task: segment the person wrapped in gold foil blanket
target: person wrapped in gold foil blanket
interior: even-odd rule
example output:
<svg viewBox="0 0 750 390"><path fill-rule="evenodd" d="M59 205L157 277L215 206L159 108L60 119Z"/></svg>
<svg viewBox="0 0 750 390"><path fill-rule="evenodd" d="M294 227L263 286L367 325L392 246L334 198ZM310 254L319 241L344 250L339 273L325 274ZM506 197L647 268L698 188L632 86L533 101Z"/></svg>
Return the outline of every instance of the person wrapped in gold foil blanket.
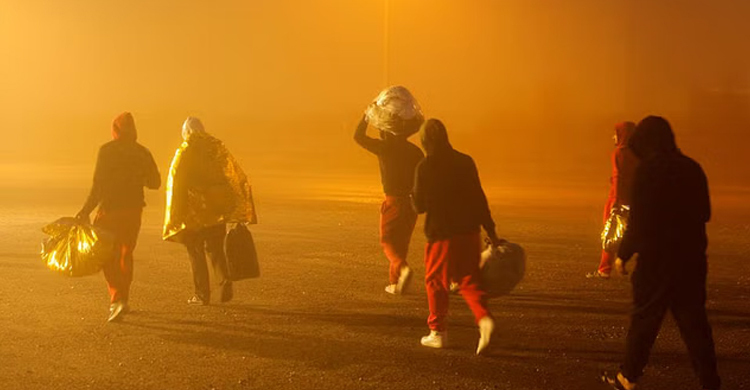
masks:
<svg viewBox="0 0 750 390"><path fill-rule="evenodd" d="M183 142L177 150L170 166L166 192L166 208L163 235L164 240L185 244L191 261L196 294L188 300L189 304L204 305L209 303L211 290L209 283L206 255L210 258L221 290L221 302L229 301L233 297L232 284L227 275L227 266L223 248L227 223L257 223L250 184L241 167L222 142L206 132L200 120L190 116L184 123L182 130Z"/></svg>

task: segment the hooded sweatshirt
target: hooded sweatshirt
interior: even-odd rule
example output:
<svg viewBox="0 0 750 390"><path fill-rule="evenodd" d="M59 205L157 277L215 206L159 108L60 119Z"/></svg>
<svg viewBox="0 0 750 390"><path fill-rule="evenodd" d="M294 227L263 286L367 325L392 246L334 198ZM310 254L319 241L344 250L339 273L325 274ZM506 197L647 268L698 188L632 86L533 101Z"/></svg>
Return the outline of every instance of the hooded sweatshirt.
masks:
<svg viewBox="0 0 750 390"><path fill-rule="evenodd" d="M705 275L707 240L705 225L710 219L711 212L707 180L700 165L680 152L676 146L671 128L667 121L659 117L649 117L640 122L631 140L631 148L642 161L635 175L629 224L618 252L620 258L627 261L635 253L639 254L637 272L656 280L662 278L680 278L691 275Z"/></svg>
<svg viewBox="0 0 750 390"><path fill-rule="evenodd" d="M431 119L425 123L423 131L423 143L428 155L417 165L413 194L414 207L418 214L426 213L425 226L425 234L429 242L445 240L461 234L479 233L481 226L489 233L494 233L495 228L486 197L481 185L476 165L471 157L455 150L449 142L444 125L439 120Z"/></svg>
<svg viewBox="0 0 750 390"><path fill-rule="evenodd" d="M632 187L635 174L639 161L629 146L630 139L635 130L635 124L632 122L624 122L619 124L615 127L618 143L612 155L612 164L613 170L611 180L610 198L614 198L616 203L622 205L630 205L632 198Z"/></svg>
<svg viewBox="0 0 750 390"><path fill-rule="evenodd" d="M98 206L104 211L138 208L145 206L143 187L158 189L161 183L160 175L155 162L149 150L138 143L136 129L133 117L128 111L114 119L111 132L114 139L101 146L98 154L91 192L82 210L86 215Z"/></svg>

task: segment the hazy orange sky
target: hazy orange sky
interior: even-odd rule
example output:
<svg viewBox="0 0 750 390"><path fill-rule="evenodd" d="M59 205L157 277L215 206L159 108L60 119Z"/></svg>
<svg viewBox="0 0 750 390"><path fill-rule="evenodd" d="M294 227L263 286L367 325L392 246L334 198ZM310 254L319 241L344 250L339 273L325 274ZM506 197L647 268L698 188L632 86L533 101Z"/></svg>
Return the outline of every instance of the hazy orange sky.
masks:
<svg viewBox="0 0 750 390"><path fill-rule="evenodd" d="M444 119L456 148L474 155L485 180L512 183L607 182L612 129L616 121L657 113L672 119L682 149L703 163L713 181L728 185L748 185L746 144L750 123L750 2L726 0L468 0L387 0L350 0L156 1L44 0L0 0L0 114L4 136L0 148L0 173L10 175L20 163L80 167L86 177L90 175L98 146L108 140L111 120L123 110L134 112L141 142L152 150L164 174L180 138L180 125L187 115L201 116L209 131L225 141L250 172L336 173L346 175L376 175L376 161L352 142L351 134L364 108L386 84L404 84L417 96L427 116Z"/></svg>

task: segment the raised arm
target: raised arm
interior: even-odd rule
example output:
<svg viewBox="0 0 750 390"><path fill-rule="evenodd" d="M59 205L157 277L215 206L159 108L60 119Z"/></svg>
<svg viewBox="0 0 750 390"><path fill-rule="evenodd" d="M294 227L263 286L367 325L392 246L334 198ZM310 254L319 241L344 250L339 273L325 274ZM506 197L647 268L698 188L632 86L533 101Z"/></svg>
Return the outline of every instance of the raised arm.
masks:
<svg viewBox="0 0 750 390"><path fill-rule="evenodd" d="M375 154L380 154L382 147L382 141L378 139L372 138L367 136L366 132L368 124L366 115L363 116L357 127L354 135L354 139L356 143L357 143L365 149Z"/></svg>

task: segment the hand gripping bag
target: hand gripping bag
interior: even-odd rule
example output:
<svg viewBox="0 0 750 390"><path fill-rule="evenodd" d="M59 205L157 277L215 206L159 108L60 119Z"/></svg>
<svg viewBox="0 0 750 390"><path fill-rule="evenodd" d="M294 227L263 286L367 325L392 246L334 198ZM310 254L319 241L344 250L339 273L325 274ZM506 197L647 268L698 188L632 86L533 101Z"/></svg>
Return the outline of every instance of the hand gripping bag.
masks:
<svg viewBox="0 0 750 390"><path fill-rule="evenodd" d="M112 235L105 231L90 224L71 217L64 217L43 227L42 231L49 236L42 243L41 257L47 267L53 271L68 276L76 277L90 275L99 272L105 263L114 260L115 254L114 239Z"/></svg>
<svg viewBox="0 0 750 390"><path fill-rule="evenodd" d="M225 242L224 246L227 264L228 276L230 280L235 281L252 278L256 278L260 276L259 264L255 244L252 235L244 223L239 223L230 229L225 238Z"/></svg>
<svg viewBox="0 0 750 390"><path fill-rule="evenodd" d="M525 273L525 267L526 257L524 249L519 245L514 243L506 242L494 248L491 244L482 252L480 265L482 285L487 293L488 297L496 297L510 293L517 284L522 280Z"/></svg>

